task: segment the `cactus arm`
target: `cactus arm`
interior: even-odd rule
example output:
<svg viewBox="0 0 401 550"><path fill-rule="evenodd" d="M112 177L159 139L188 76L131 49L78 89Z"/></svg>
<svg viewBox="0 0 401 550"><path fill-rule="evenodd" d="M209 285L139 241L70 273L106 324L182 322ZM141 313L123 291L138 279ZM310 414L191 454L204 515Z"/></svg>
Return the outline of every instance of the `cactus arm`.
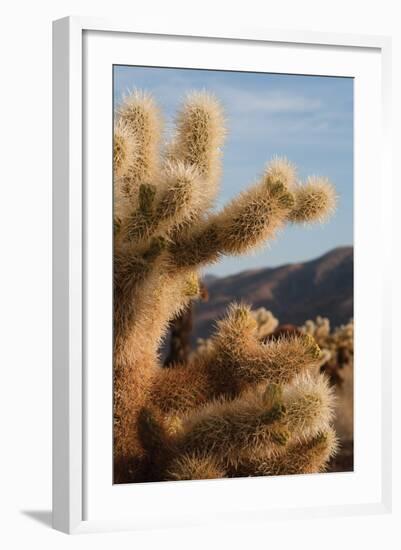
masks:
<svg viewBox="0 0 401 550"><path fill-rule="evenodd" d="M165 479L174 481L175 480L195 480L220 479L228 476L228 472L218 460L212 455L205 453L183 453L175 458L169 465L165 474Z"/></svg>
<svg viewBox="0 0 401 550"><path fill-rule="evenodd" d="M328 429L308 439L291 444L284 452L276 456L266 457L253 457L239 462L229 473L233 476L237 477L279 475L289 475L315 473L324 471L330 458L336 455L338 444L337 439L333 428ZM179 468L180 464L176 464L174 474L181 474Z"/></svg>
<svg viewBox="0 0 401 550"><path fill-rule="evenodd" d="M296 187L294 194L294 206L290 213L288 220L297 223L307 223L322 222L326 220L331 216L335 209L337 198L333 187L327 178L309 177L305 183Z"/></svg>
<svg viewBox="0 0 401 550"><path fill-rule="evenodd" d="M176 130L172 142L167 146L166 160L179 161L185 165L195 167L205 183L205 190L210 206L217 193L221 170L221 148L224 142L226 132L224 118L221 106L214 96L206 93L195 92L187 96L176 118Z"/></svg>
<svg viewBox="0 0 401 550"><path fill-rule="evenodd" d="M292 442L317 435L328 428L333 414L333 397L328 385L322 375L315 380L308 376L294 378L293 383L285 387L283 393L278 395L275 400L267 399L264 393L254 391L248 392L233 400L220 399L196 411L184 421L180 445L187 451L213 450L235 461L238 453L247 452L251 449L253 454L261 452L265 457L267 453L276 454L283 447Z"/></svg>
<svg viewBox="0 0 401 550"><path fill-rule="evenodd" d="M212 454L203 452L195 453L196 452L183 453L174 458L168 466L166 472L163 477L169 480L214 479L226 477L272 476L316 473L325 471L328 461L337 453L338 443L334 430L331 428L307 440L291 444L283 451L276 455L265 457L251 457L239 459L234 465L226 465Z"/></svg>
<svg viewBox="0 0 401 550"><path fill-rule="evenodd" d="M248 388L263 382L282 384L290 383L298 374L310 371L319 364L320 356L319 348L311 337L307 335L294 336L272 340L265 344L258 339L256 333L256 320L251 316L249 308L244 306L232 305L225 319L218 323L217 331L212 340L212 349L196 358L189 364L168 369L162 369L157 372L150 391L150 402L166 413L179 412L186 412L205 403L209 400L224 396L235 397Z"/></svg>
<svg viewBox="0 0 401 550"><path fill-rule="evenodd" d="M122 118L118 118L115 124L114 129L113 154L113 164L115 181L119 181L127 175L136 164L139 156L139 148L135 135L131 130L131 126L125 122Z"/></svg>
<svg viewBox="0 0 401 550"><path fill-rule="evenodd" d="M193 268L216 262L223 255L240 255L265 244L276 236L277 232L289 221L300 223L307 222L322 221L328 217L334 208L335 195L330 183L322 180L311 180L304 186L291 187L291 175L285 169L280 172L281 166L277 161L269 165L259 182L235 198L219 213L209 216L203 225L173 243L170 248L171 262L177 268Z"/></svg>
<svg viewBox="0 0 401 550"><path fill-rule="evenodd" d="M124 192L128 195L136 192L140 184L148 183L154 180L159 170L159 156L162 127L161 115L158 108L150 95L139 91L135 91L130 96L126 98L116 112L117 124L123 126L136 146L136 154L131 156L122 175L124 178Z"/></svg>
<svg viewBox="0 0 401 550"><path fill-rule="evenodd" d="M211 341L216 359L211 363L217 369L224 370L227 379L236 379L242 384L254 384L268 380L275 383L282 384L289 383L296 375L314 368L319 364L320 354L319 348L313 339L307 335L294 335L283 338L277 338L264 343L258 338L256 330L257 326L256 320L251 314L250 308L244 305L232 304L225 318L217 323L217 331Z"/></svg>
<svg viewBox="0 0 401 550"><path fill-rule="evenodd" d="M220 256L227 254L243 254L273 238L276 232L283 224L293 205L293 198L282 183L274 183L267 177L234 199L219 213L209 216L206 222L187 236L182 236L181 240L175 242L170 246L171 263L178 268L191 268L215 262Z"/></svg>

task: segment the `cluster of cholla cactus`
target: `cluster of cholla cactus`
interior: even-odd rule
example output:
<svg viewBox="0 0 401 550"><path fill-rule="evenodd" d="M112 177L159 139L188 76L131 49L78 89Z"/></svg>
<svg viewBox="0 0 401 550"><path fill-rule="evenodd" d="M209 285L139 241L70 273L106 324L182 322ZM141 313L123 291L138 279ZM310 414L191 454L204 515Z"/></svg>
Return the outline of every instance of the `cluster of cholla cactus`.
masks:
<svg viewBox="0 0 401 550"><path fill-rule="evenodd" d="M346 324L331 330L330 322L328 318L317 316L315 321L311 320L306 321L300 329L303 333L311 335L319 346L322 352L321 367L328 375L333 383L339 385L343 384L343 373L345 368L353 365L354 341L354 330L353 321L351 320Z"/></svg>
<svg viewBox="0 0 401 550"><path fill-rule="evenodd" d="M175 132L170 142L164 145L160 112L150 95L136 92L124 100L116 113L114 147L114 178L115 200L114 249L114 482L155 481L317 472L322 470L336 448L336 436L332 426L333 398L325 377L314 373L322 355L313 338L307 334L284 336L268 342L261 341L257 333L257 322L246 305L232 305L224 319L219 320L209 351L192 357L191 361L166 368L161 367L159 350L171 320L186 308L200 293L198 270L228 254L243 254L269 241L287 223L304 223L324 220L334 208L335 194L327 179L313 177L300 184L291 163L275 158L264 170L257 181L219 211L212 210L220 176L221 150L225 135L223 114L218 102L207 93L194 93L188 96L177 116Z"/></svg>
<svg viewBox="0 0 401 550"><path fill-rule="evenodd" d="M261 307L252 311L252 314L255 319L257 326L257 335L259 339L265 338L271 334L275 331L279 324L279 320L274 316L272 312Z"/></svg>
<svg viewBox="0 0 401 550"><path fill-rule="evenodd" d="M320 369L328 378L331 384L335 389L335 428L341 443L341 453L334 462L335 467L343 469L345 461L348 469L352 466L353 444L353 412L354 408L353 385L354 371L353 367L354 351L354 325L352 320L332 330L330 326L330 321L326 318L318 316L315 321L309 320L301 327L301 331L312 336L322 350L322 357Z"/></svg>

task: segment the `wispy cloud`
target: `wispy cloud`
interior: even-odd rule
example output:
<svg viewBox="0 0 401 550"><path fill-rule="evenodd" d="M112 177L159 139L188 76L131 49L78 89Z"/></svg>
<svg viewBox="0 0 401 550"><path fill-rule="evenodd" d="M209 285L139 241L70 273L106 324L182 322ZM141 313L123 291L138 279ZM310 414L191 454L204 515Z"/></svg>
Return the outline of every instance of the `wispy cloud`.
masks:
<svg viewBox="0 0 401 550"><path fill-rule="evenodd" d="M290 92L284 89L267 90L263 89L248 89L237 86L225 86L216 81L216 85L204 86L200 87L216 95L227 109L234 110L239 113L264 113L273 114L314 112L322 108L322 103L320 99L308 97L302 94ZM198 84L185 77L183 72L183 76L174 75L166 84L161 80L152 87L152 92L157 98L165 103L173 104L182 98L182 90L188 91L200 89ZM136 87L135 80L127 74L119 78L116 92L118 97Z"/></svg>
<svg viewBox="0 0 401 550"><path fill-rule="evenodd" d="M342 146L350 141L344 136L348 132L349 114L338 108L335 102L327 105L328 97L318 97L315 92L305 91L296 86L289 86L287 81L279 86L267 86L251 84L245 79L234 79L229 72L226 79L221 78L222 73L187 71L157 70L134 69L121 72L116 82L116 96L117 102L123 93L136 87L143 87L144 81L165 111L167 135L172 131L174 115L182 99L189 91L203 89L216 95L222 103L226 112L230 135L229 139L233 143L238 143L243 140L254 142L263 139L275 139L276 143L294 142L298 140L319 145L323 137L337 142L334 146Z"/></svg>
<svg viewBox="0 0 401 550"><path fill-rule="evenodd" d="M275 90L271 91L259 90L254 91L238 88L218 87L216 93L228 107L235 109L239 113L244 114L253 114L251 113L264 114L305 113L318 111L322 106L321 100L313 98L312 99L297 93L292 93L287 90Z"/></svg>

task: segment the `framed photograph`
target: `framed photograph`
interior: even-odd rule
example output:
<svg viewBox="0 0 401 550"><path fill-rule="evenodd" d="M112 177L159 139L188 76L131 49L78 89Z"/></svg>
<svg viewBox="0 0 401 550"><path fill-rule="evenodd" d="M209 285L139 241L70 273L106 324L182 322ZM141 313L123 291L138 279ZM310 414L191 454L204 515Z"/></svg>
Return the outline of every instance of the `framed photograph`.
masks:
<svg viewBox="0 0 401 550"><path fill-rule="evenodd" d="M69 532L185 526L215 521L264 521L276 517L384 513L391 509L391 359L384 322L391 301L386 278L390 270L390 252L386 244L391 188L389 154L390 40L383 37L331 35L307 32L160 28L146 29L126 23L72 17L54 22L53 47L54 146L53 183L53 522L56 529Z"/></svg>

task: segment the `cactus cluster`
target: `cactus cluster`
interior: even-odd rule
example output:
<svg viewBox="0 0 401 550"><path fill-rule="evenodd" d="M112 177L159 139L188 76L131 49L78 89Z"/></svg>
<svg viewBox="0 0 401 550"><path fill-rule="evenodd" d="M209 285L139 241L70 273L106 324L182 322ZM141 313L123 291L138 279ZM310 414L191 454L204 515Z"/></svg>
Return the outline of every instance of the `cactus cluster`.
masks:
<svg viewBox="0 0 401 550"><path fill-rule="evenodd" d="M354 346L354 327L353 320L332 330L330 324L330 319L318 315L315 320L308 320L300 329L303 333L311 335L319 346L322 352L321 369L326 372L333 384L341 386L343 382L343 374L348 366L352 368L353 364Z"/></svg>
<svg viewBox="0 0 401 550"><path fill-rule="evenodd" d="M163 145L163 125L159 109L150 95L137 91L126 98L116 112L114 146L114 477L115 483L321 472L338 444L332 427L333 397L324 375L314 374L322 354L309 334L294 334L264 342L259 338L256 318L245 304L233 304L224 319L219 321L209 349L191 357L190 361L162 368L159 351L171 321L201 294L198 270L228 254L240 255L265 244L287 223L308 223L325 219L335 208L335 191L325 178L310 178L303 184L298 181L295 169L287 160L275 158L269 163L255 183L219 211L213 210L221 172L221 149L225 137L224 116L218 101L208 93L191 93L185 100L177 116L175 132L170 142Z"/></svg>
<svg viewBox="0 0 401 550"><path fill-rule="evenodd" d="M335 462L339 462L339 467L344 468L344 457L349 454L347 469L352 469L353 453L354 396L353 388L354 370L353 366L354 360L354 325L353 320L332 330L329 319L319 316L314 321L309 320L301 327L301 331L310 334L318 344L322 351L322 361L319 369L324 373L335 390L335 428L340 441L342 450Z"/></svg>

